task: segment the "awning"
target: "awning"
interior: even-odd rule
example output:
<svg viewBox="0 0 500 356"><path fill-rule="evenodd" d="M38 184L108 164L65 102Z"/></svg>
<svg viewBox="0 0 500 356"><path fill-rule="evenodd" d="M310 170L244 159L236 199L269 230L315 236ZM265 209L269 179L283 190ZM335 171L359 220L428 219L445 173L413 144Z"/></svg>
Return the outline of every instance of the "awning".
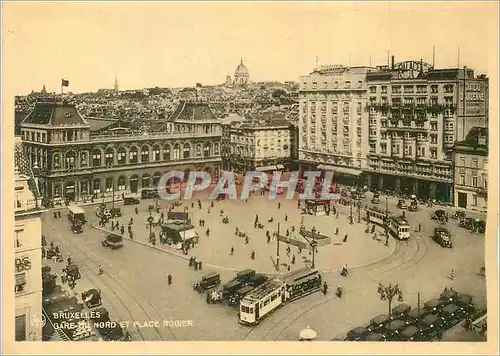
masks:
<svg viewBox="0 0 500 356"><path fill-rule="evenodd" d="M191 239L199 237L198 236L197 232L193 229L189 229L191 230L187 230L180 232L182 239L186 240Z"/></svg>
<svg viewBox="0 0 500 356"><path fill-rule="evenodd" d="M284 165L280 164L279 163L276 167L276 169L281 170L279 169L284 169L285 168Z"/></svg>
<svg viewBox="0 0 500 356"><path fill-rule="evenodd" d="M325 165L319 165L318 164L317 169L322 170L333 171L337 173L351 175L355 176L359 176L363 172L360 170L349 168L335 166Z"/></svg>
<svg viewBox="0 0 500 356"><path fill-rule="evenodd" d="M263 172L265 171L269 171L273 170L273 171L277 169L277 166L273 166L275 165L271 166L266 166L260 167L256 167L256 171Z"/></svg>

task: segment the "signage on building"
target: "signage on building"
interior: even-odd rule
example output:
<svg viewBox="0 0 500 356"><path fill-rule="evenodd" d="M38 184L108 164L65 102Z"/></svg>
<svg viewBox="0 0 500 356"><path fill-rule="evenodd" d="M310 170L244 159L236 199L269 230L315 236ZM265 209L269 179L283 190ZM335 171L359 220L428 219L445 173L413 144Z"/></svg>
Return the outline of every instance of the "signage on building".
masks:
<svg viewBox="0 0 500 356"><path fill-rule="evenodd" d="M20 258L16 258L15 261L15 269L16 273L18 273L26 271L31 269L31 261L29 257L24 257Z"/></svg>
<svg viewBox="0 0 500 356"><path fill-rule="evenodd" d="M487 84L485 81L477 80L461 80L459 84L459 99L458 115L463 117L464 113L464 96L465 98L465 116L477 116L486 115L488 99Z"/></svg>

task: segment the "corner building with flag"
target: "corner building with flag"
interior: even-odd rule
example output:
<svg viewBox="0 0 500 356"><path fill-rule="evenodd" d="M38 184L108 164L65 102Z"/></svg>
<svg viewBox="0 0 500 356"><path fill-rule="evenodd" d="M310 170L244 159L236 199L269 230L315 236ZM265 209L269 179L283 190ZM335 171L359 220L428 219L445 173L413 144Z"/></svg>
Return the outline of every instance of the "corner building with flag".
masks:
<svg viewBox="0 0 500 356"><path fill-rule="evenodd" d="M208 103L196 102L182 102L167 120L159 120L136 131L122 126L119 120L88 118L84 118L73 104L65 103L37 103L34 109L21 123L21 134L24 152L27 156L29 165L36 168L41 195L55 202L84 202L117 194L138 193L145 188L155 187L161 177L166 171L179 170L187 173L194 170L202 170L218 177L221 164L221 143L222 131L221 124L207 104Z"/></svg>

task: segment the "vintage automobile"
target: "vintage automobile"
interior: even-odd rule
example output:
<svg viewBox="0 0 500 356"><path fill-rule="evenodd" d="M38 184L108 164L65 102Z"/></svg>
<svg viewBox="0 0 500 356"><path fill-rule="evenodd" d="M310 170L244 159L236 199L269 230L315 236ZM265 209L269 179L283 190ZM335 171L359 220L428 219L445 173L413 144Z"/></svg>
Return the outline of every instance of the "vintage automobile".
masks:
<svg viewBox="0 0 500 356"><path fill-rule="evenodd" d="M387 324L386 325L386 326L379 330L379 334L380 333L384 335L386 339L390 340L394 340L398 338L402 330L407 327L407 324L402 320L396 319L398 320L393 320Z"/></svg>
<svg viewBox="0 0 500 356"><path fill-rule="evenodd" d="M437 243L443 247L450 248L454 247L453 246L451 233L445 228L438 227L434 229L434 231L433 240Z"/></svg>
<svg viewBox="0 0 500 356"><path fill-rule="evenodd" d="M374 204L379 204L380 202L380 194L378 193L374 193L374 195L371 201L373 205Z"/></svg>
<svg viewBox="0 0 500 356"><path fill-rule="evenodd" d="M431 215L431 219L434 220L445 220L447 215L445 210L439 209L441 210L437 210Z"/></svg>
<svg viewBox="0 0 500 356"><path fill-rule="evenodd" d="M106 239L102 241L102 245L103 247L107 247L113 249L117 249L123 247L123 238L121 235L113 234L107 234Z"/></svg>
<svg viewBox="0 0 500 356"><path fill-rule="evenodd" d="M418 210L418 204L417 200L412 200L408 209L409 211L414 212Z"/></svg>
<svg viewBox="0 0 500 356"><path fill-rule="evenodd" d="M75 280L80 279L81 277L78 266L72 263L73 264L69 264L64 270L68 276L70 276Z"/></svg>
<svg viewBox="0 0 500 356"><path fill-rule="evenodd" d="M360 326L353 329L348 332L346 337L344 341L364 341L366 337L369 333L368 329L365 327Z"/></svg>
<svg viewBox="0 0 500 356"><path fill-rule="evenodd" d="M443 331L442 326L442 319L436 315L430 314L422 318L420 323L421 327L421 331L422 339L427 341L433 339L437 337L439 338Z"/></svg>
<svg viewBox="0 0 500 356"><path fill-rule="evenodd" d="M83 227L82 223L78 222L74 222L72 225L72 232L75 234L83 233Z"/></svg>
<svg viewBox="0 0 500 356"><path fill-rule="evenodd" d="M200 293L202 293L213 288L215 288L219 285L220 285L221 280L220 279L220 275L217 273L213 272L211 273L205 274L199 282L197 282L193 285L193 289L199 292Z"/></svg>
<svg viewBox="0 0 500 356"><path fill-rule="evenodd" d="M443 324L447 327L445 328L450 328L457 324L466 317L463 311L458 305L454 304L449 304L442 308L442 309L439 314L439 315L443 321Z"/></svg>
<svg viewBox="0 0 500 356"><path fill-rule="evenodd" d="M447 304L446 302L440 299L431 299L424 304L424 308L431 313L437 313L441 310L443 306Z"/></svg>
<svg viewBox="0 0 500 356"><path fill-rule="evenodd" d="M430 313L429 312L429 311L424 309L420 309L420 311L417 307L417 309L413 309L407 313L406 317L404 318L405 322L409 325L414 324L418 322L418 320L423 318Z"/></svg>
<svg viewBox="0 0 500 356"><path fill-rule="evenodd" d="M452 289L447 289L443 291L440 296L440 299L451 303L455 301L458 296L458 292Z"/></svg>
<svg viewBox="0 0 500 356"><path fill-rule="evenodd" d="M132 195L128 195L124 196L124 205L133 205L140 204L140 196L139 194L136 194Z"/></svg>
<svg viewBox="0 0 500 356"><path fill-rule="evenodd" d="M401 209L407 209L408 206L405 200L401 199L399 201L398 199L397 207Z"/></svg>
<svg viewBox="0 0 500 356"><path fill-rule="evenodd" d="M398 305L392 309L391 319L400 319L405 318L407 314L411 311L411 307L407 304L403 303Z"/></svg>
<svg viewBox="0 0 500 356"><path fill-rule="evenodd" d="M372 319L371 320L369 325L367 328L370 333L375 332L377 332L382 329L391 321L388 315L381 314Z"/></svg>
<svg viewBox="0 0 500 356"><path fill-rule="evenodd" d="M465 294L460 294L454 301L463 311L464 314L469 315L476 313L476 309L472 301L474 301L473 300L472 296Z"/></svg>
<svg viewBox="0 0 500 356"><path fill-rule="evenodd" d="M222 292L219 291L215 289L211 289L206 292L206 300L207 304L213 304L222 303L223 299L222 296Z"/></svg>
<svg viewBox="0 0 500 356"><path fill-rule="evenodd" d="M387 341L386 336L380 333L370 333L365 337L364 341L369 341L373 342L378 341Z"/></svg>
<svg viewBox="0 0 500 356"><path fill-rule="evenodd" d="M414 325L410 325L401 331L401 332L399 336L398 341L420 341L422 340L420 331L418 327Z"/></svg>
<svg viewBox="0 0 500 356"><path fill-rule="evenodd" d="M111 210L109 211L112 217L121 217L122 215L122 214L121 210L122 209L114 207L116 208L109 209Z"/></svg>
<svg viewBox="0 0 500 356"><path fill-rule="evenodd" d="M158 192L159 191L155 188L145 188L141 190L141 199L150 199L157 198L159 197Z"/></svg>
<svg viewBox="0 0 500 356"><path fill-rule="evenodd" d="M459 220L467 218L466 217L466 213L462 211L456 211L452 216L451 214L450 218L455 219L459 219Z"/></svg>
<svg viewBox="0 0 500 356"><path fill-rule="evenodd" d="M85 291L81 294L81 298L82 300L85 304L87 308L92 308L97 307L102 305L102 303L101 290L97 289L90 289Z"/></svg>

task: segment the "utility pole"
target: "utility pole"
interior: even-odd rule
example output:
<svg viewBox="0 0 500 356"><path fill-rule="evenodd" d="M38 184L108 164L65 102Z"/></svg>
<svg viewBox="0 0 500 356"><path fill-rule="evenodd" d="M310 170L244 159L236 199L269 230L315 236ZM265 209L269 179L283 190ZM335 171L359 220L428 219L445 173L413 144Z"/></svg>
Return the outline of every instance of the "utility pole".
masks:
<svg viewBox="0 0 500 356"><path fill-rule="evenodd" d="M417 295L417 324L419 332L421 330L420 319L420 292L418 292Z"/></svg>
<svg viewBox="0 0 500 356"><path fill-rule="evenodd" d="M276 270L279 271L280 261L280 255L279 244L280 228L280 224L278 221L278 225L276 241L277 245L276 244L277 250L277 257L276 266Z"/></svg>

